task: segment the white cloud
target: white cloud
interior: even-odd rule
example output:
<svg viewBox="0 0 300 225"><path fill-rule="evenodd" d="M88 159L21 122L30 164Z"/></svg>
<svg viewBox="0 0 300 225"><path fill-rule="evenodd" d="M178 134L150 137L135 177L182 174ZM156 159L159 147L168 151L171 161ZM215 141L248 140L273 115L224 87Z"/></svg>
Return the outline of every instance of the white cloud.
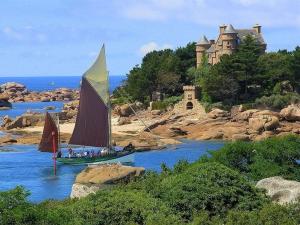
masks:
<svg viewBox="0 0 300 225"><path fill-rule="evenodd" d="M144 56L145 55L150 52L154 51L155 50L172 49L172 45L168 44L164 44L160 46L160 45L155 42L152 41L152 42L147 43L141 46L139 50L140 54Z"/></svg>
<svg viewBox="0 0 300 225"><path fill-rule="evenodd" d="M3 33L6 37L18 40L22 40L23 39L23 35L20 33L16 31L10 27L4 27L2 31Z"/></svg>
<svg viewBox="0 0 300 225"><path fill-rule="evenodd" d="M47 39L47 35L35 29L31 26L25 26L17 29L7 26L2 29L2 33L6 38L10 40L16 41L37 42L42 43L46 41Z"/></svg>
<svg viewBox="0 0 300 225"><path fill-rule="evenodd" d="M226 0L222 1L218 0L145 0L141 1L133 0L126 0L119 4L118 5L117 10L124 16L131 19L157 21L166 21L176 23L177 20L181 22L186 21L192 23L208 26L214 26L225 23L231 23L239 27L248 26L257 23L259 23L266 27L300 27L299 15L300 1L298 0Z"/></svg>

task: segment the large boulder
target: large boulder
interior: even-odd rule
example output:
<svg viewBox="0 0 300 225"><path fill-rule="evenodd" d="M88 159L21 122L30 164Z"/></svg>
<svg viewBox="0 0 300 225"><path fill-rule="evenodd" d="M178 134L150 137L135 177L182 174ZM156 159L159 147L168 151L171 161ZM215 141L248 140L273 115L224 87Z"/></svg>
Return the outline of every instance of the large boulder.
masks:
<svg viewBox="0 0 300 225"><path fill-rule="evenodd" d="M260 115L258 116L253 118L249 118L249 128L254 131L260 132L264 131L268 131L275 130L278 126L279 128L279 120L277 117L270 115Z"/></svg>
<svg viewBox="0 0 300 225"><path fill-rule="evenodd" d="M18 128L23 128L25 127L37 125L43 121L44 117L44 115L42 114L26 114L26 113L21 116L17 117L16 118L16 119L12 121L7 122L2 125L4 128L8 130Z"/></svg>
<svg viewBox="0 0 300 225"><path fill-rule="evenodd" d="M22 92L28 91L26 90L26 86L22 84L14 82L8 82L6 83L5 83L0 86L2 91L17 92L17 91Z"/></svg>
<svg viewBox="0 0 300 225"><path fill-rule="evenodd" d="M118 120L118 125L121 125L119 126L124 125L132 123L131 122L130 118L126 117L120 117Z"/></svg>
<svg viewBox="0 0 300 225"><path fill-rule="evenodd" d="M142 175L145 171L145 169L141 167L136 167L126 166L119 164L106 164L102 165L97 165L88 167L78 174L76 178L75 183L72 188L72 191L70 197L73 198L79 198L84 197L91 193L95 193L98 190L110 187L115 184L120 183L124 183L128 182L135 177Z"/></svg>
<svg viewBox="0 0 300 225"><path fill-rule="evenodd" d="M279 204L283 204L295 202L300 198L300 182L289 180L284 179L281 177L269 177L271 178L266 178L259 181L256 185L256 187L264 189L267 191L267 195L271 197L271 198L274 202L278 202Z"/></svg>
<svg viewBox="0 0 300 225"><path fill-rule="evenodd" d="M289 106L281 110L280 114L281 118L286 120L289 121L300 121L300 109L299 105L289 105Z"/></svg>
<svg viewBox="0 0 300 225"><path fill-rule="evenodd" d="M260 110L254 109L249 109L251 110L247 110L237 114L234 118L235 120L242 121L249 121L250 118L252 118L253 114L258 112Z"/></svg>
<svg viewBox="0 0 300 225"><path fill-rule="evenodd" d="M125 104L120 106L116 106L114 110L116 114L122 117L127 117L134 114L137 111L143 108L143 105L141 103L137 102L136 103L130 104Z"/></svg>
<svg viewBox="0 0 300 225"><path fill-rule="evenodd" d="M214 109L207 114L208 118L214 119L222 117L227 117L229 116L229 112L228 112L224 110L218 109Z"/></svg>

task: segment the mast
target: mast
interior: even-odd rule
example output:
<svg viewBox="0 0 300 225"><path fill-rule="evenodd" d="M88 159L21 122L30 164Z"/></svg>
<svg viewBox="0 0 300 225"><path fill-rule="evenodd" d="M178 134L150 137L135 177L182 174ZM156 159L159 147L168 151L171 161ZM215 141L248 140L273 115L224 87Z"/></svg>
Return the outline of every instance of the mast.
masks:
<svg viewBox="0 0 300 225"><path fill-rule="evenodd" d="M107 71L107 81L108 79L107 85L107 89L108 101L107 106L108 104L108 118L109 130L108 147L110 150L112 147L112 129L111 112L111 105L110 94L109 87L110 89L109 76L109 71Z"/></svg>

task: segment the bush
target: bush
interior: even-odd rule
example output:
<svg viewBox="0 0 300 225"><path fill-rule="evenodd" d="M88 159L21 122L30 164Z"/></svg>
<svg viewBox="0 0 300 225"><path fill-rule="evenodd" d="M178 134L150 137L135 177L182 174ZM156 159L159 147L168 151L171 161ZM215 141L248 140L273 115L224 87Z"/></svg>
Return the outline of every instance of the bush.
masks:
<svg viewBox="0 0 300 225"><path fill-rule="evenodd" d="M185 220L191 220L194 213L199 213L206 210L210 216L215 215L224 215L231 209L243 209L248 210L259 209L264 203L268 201L260 191L252 186L253 185L237 172L218 163L204 163L199 161L192 164L187 164L183 161L174 167L173 171L165 168L165 172L159 175L152 173L148 174L145 178L141 178L136 182L129 185L131 189L144 190L152 196L160 199L171 208L172 208L176 215L180 215Z"/></svg>
<svg viewBox="0 0 300 225"><path fill-rule="evenodd" d="M296 93L289 93L285 95L274 94L268 97L264 96L255 100L255 105L258 107L265 107L273 109L281 109L291 104L300 102L300 95Z"/></svg>
<svg viewBox="0 0 300 225"><path fill-rule="evenodd" d="M155 110L166 110L169 106L173 106L178 102L181 100L182 100L182 96L171 96L173 97L166 98L162 101L156 101L152 103L152 109Z"/></svg>
<svg viewBox="0 0 300 225"><path fill-rule="evenodd" d="M226 144L225 146L218 151L212 152L212 158L209 160L216 161L239 171L252 179L257 180L272 176L283 176L283 177L300 181L300 165L295 161L300 159L300 137L291 135L293 136L279 137L281 138L275 137L259 142L235 142Z"/></svg>

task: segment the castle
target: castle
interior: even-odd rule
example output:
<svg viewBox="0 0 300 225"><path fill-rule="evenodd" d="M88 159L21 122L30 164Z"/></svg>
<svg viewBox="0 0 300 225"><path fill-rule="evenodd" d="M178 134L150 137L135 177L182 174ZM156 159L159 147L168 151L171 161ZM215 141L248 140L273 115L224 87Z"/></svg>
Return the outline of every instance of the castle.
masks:
<svg viewBox="0 0 300 225"><path fill-rule="evenodd" d="M208 63L212 64L212 65L217 63L220 61L220 57L225 54L230 54L234 52L237 48L240 43L245 37L249 35L257 40L262 49L262 52L265 52L267 46L263 38L261 30L261 26L257 24L251 29L236 29L231 25L221 25L219 31L219 35L216 41L211 39L209 42L205 35L201 39L196 45L196 51L197 67L199 67L203 58L203 54L208 56Z"/></svg>

